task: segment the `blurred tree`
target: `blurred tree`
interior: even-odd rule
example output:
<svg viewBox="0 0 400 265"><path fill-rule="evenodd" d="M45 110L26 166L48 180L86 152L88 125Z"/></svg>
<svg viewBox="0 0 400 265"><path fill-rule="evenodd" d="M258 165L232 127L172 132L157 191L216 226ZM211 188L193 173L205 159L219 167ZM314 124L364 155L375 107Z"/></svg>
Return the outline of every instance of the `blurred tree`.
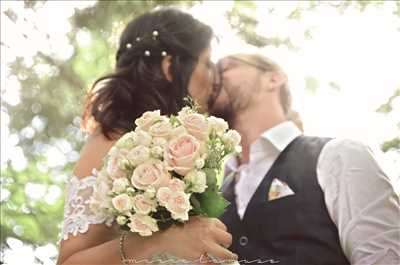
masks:
<svg viewBox="0 0 400 265"><path fill-rule="evenodd" d="M72 170L73 164L76 160L84 139L80 131L80 119L86 90L98 77L112 70L118 33L127 21L140 14L159 6L190 6L199 2L161 1L102 1L82 10L76 10L70 20L72 27L67 36L69 43L73 48L72 55L66 60L58 58L57 54L50 51L40 51L33 57L33 63L29 63L22 57L17 57L15 61L9 65L9 76L15 76L21 87L19 92L20 102L14 105L2 100L2 110L10 116L9 133L18 136L18 145L29 162L25 170L17 171L10 162L2 171L1 176L2 191L9 195L1 201L1 248L8 247L6 239L11 236L34 246L44 245L49 242L56 244L63 212L65 181ZM46 1L24 1L24 7L36 12L45 7ZM26 19L21 17L10 8L3 12L13 23ZM78 38L83 35L90 40L88 45L81 45ZM33 36L41 31L33 21L29 21L37 32L32 32ZM21 33L27 44L33 37L25 33ZM52 156L62 160L55 163L48 161ZM3 40L1 45L10 48ZM40 192L39 197L31 192Z"/></svg>
<svg viewBox="0 0 400 265"><path fill-rule="evenodd" d="M38 52L30 63L24 57L18 57L9 66L10 77L16 78L21 87L19 92L20 100L19 104L11 104L3 100L1 109L10 116L9 130L11 135L18 135L18 144L28 162L26 169L18 170L10 163L1 171L1 181L2 199L0 203L2 221L0 225L2 248L8 247L6 239L11 236L36 247L50 242L56 245L63 211L65 181L70 173L84 139L79 127L85 92L95 79L111 70L114 65L114 58L117 36L126 22L134 17L158 6L170 6L189 7L202 1L175 1L149 0L147 1L101 1L81 10L76 9L70 19L71 29L67 35L69 44L72 49L71 55L67 59L61 58L52 49ZM233 29L248 43L258 47L270 45L278 46L283 45L291 49L298 49L297 45L289 38L281 38L274 36L262 36L256 33L257 21L254 14L257 8L255 1L236 1L226 16ZM361 11L372 6L380 5L385 1L345 1L331 2L311 1L306 5L293 4L293 9L287 18L295 20L315 11L319 5L330 5L341 13L351 6L357 6ZM24 8L37 12L46 7L46 1L24 1ZM26 19L10 9L1 10L13 24ZM26 21L32 24L32 36L28 33L20 33L28 44L40 31L40 27L36 26L35 21ZM399 148L399 137L383 144L382 149ZM318 87L318 81L312 77L307 77L308 90L315 91ZM390 112L391 98L379 111ZM400 17L400 2L396 2L395 14ZM305 30L304 36L312 38L312 30ZM1 41L2 48L10 49L5 39ZM89 41L84 45L79 41L83 38ZM46 37L51 47L51 36ZM337 84L333 83L332 88L339 89ZM393 97L399 97L399 91ZM275 12L270 8L269 13Z"/></svg>
<svg viewBox="0 0 400 265"><path fill-rule="evenodd" d="M283 39L273 36L269 37L260 35L256 33L256 28L258 24L257 18L254 15L256 11L257 7L256 3L253 1L235 1L232 9L228 11L226 15L231 26L235 30L237 34L241 37L248 43L257 47L264 47L268 45L272 45L277 47L281 45L284 45L291 49L298 49L297 48L288 37ZM274 11L273 9L269 9L270 13Z"/></svg>
<svg viewBox="0 0 400 265"><path fill-rule="evenodd" d="M388 114L393 111L393 107L392 105L395 100L400 100L400 87L399 87L388 100L388 101L380 106L377 110L377 112ZM381 148L383 152L386 152L390 150L395 150L400 153L400 136L399 136L398 136L386 141L382 143ZM400 135L400 120L397 126L399 130L399 135Z"/></svg>

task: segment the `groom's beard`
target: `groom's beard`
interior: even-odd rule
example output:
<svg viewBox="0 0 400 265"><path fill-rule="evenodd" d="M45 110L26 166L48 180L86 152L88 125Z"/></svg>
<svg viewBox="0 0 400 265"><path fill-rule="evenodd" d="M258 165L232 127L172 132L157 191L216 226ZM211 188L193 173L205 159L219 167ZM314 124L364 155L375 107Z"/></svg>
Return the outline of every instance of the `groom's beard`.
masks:
<svg viewBox="0 0 400 265"><path fill-rule="evenodd" d="M207 102L207 108L209 111L210 113L213 110L216 100L219 94L219 92L213 90L211 94L212 95L209 95Z"/></svg>
<svg viewBox="0 0 400 265"><path fill-rule="evenodd" d="M210 115L220 118L224 119L227 123L228 122L229 127L232 128L233 126L234 117L235 117L232 105L230 101L226 106L218 108L216 107L210 109Z"/></svg>
<svg viewBox="0 0 400 265"><path fill-rule="evenodd" d="M221 81L217 82L214 82L212 85L212 89L211 93L208 98L207 103L207 105L209 112L213 110L216 101L222 90L222 88L223 86ZM220 78L219 80L221 80Z"/></svg>
<svg viewBox="0 0 400 265"><path fill-rule="evenodd" d="M245 111L249 108L252 101L252 97L249 89L245 89L239 84L237 85L225 84L225 86L221 89L219 93L221 93L222 89L225 91L227 98L227 103L221 105L215 104L209 108L210 114L217 117L221 118L228 122L230 128L234 128L234 123L236 119L238 114ZM217 97L220 95L218 93Z"/></svg>
<svg viewBox="0 0 400 265"><path fill-rule="evenodd" d="M222 90L222 86L220 86L218 90L213 90L213 92L209 99L208 103L209 103L208 107L210 114L219 118L221 118L228 122L229 126L232 127L232 123L234 118L234 108L232 104L231 96L229 94L228 97L228 103L222 106L218 106L216 103L217 99L220 94Z"/></svg>

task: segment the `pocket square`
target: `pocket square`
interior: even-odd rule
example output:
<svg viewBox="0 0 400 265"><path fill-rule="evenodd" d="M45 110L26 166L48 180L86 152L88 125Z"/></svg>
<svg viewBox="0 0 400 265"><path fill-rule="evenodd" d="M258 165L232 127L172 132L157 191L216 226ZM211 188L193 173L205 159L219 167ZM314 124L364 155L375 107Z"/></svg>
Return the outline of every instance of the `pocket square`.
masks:
<svg viewBox="0 0 400 265"><path fill-rule="evenodd" d="M293 190L289 187L287 183L276 178L272 181L268 194L268 196L267 200L270 201L280 198L295 194Z"/></svg>

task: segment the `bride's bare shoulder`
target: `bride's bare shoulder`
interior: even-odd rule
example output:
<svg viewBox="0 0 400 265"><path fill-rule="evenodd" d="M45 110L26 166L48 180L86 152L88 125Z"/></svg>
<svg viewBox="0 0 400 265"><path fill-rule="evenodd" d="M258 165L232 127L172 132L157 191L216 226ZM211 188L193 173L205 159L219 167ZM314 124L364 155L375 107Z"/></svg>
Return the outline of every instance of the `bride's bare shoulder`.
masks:
<svg viewBox="0 0 400 265"><path fill-rule="evenodd" d="M111 140L106 137L101 133L96 133L89 136L88 137L80 153L80 157L74 168L74 175L78 177L83 177L91 175L93 168L98 170L101 168L103 163L103 159L113 145L117 140Z"/></svg>

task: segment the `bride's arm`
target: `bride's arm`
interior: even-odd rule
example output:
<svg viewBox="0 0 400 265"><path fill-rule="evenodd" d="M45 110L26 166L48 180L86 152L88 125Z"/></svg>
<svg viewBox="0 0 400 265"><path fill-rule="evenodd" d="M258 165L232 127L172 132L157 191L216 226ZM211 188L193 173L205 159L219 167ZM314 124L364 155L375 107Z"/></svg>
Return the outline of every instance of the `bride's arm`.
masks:
<svg viewBox="0 0 400 265"><path fill-rule="evenodd" d="M81 152L80 158L74 170L74 175L68 186L69 188L67 196L64 221L58 261L58 264L120 264L119 241L119 234L115 226L107 226L106 223L96 219L89 211L88 205L85 201L89 199L92 191L95 178L92 174L93 169L100 169L102 166L102 159L115 142L107 139L102 135L98 134L89 138ZM137 237L128 237L125 243L125 249L127 256L147 258L151 253L156 250L152 249L153 244L146 244L147 241Z"/></svg>
<svg viewBox="0 0 400 265"><path fill-rule="evenodd" d="M88 247L85 243L89 243L88 241L84 242L79 242L77 241L64 244L65 249L67 249L68 245L76 250L73 254L68 257L61 257L61 252L58 263L63 265L98 264L121 264L119 248L119 238L117 238L98 244L100 242L93 242L93 245ZM125 239L124 250L128 258L134 258L137 260L149 260L152 254L161 250L159 243L155 244L156 237L144 238L131 236ZM100 229L104 236L107 235Z"/></svg>

